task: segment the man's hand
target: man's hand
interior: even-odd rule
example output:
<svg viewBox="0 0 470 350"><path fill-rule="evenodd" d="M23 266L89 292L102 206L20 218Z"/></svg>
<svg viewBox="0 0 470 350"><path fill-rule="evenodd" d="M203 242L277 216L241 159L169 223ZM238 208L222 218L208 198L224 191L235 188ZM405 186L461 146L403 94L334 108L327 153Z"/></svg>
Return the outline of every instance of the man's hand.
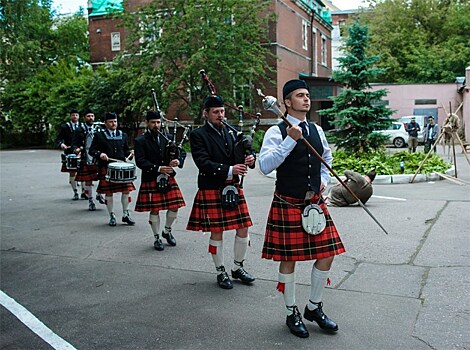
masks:
<svg viewBox="0 0 470 350"><path fill-rule="evenodd" d="M175 167L179 166L180 163L178 159L172 159L174 160L170 161L170 167Z"/></svg>
<svg viewBox="0 0 470 350"><path fill-rule="evenodd" d="M65 149L70 148L64 144L63 142L60 146L60 148L63 150L67 150Z"/></svg>
<svg viewBox="0 0 470 350"><path fill-rule="evenodd" d="M103 153L100 154L100 159L106 161L108 161L109 160L107 154Z"/></svg>
<svg viewBox="0 0 470 350"><path fill-rule="evenodd" d="M129 160L132 160L134 156L134 150L131 150L129 156L125 159Z"/></svg>
<svg viewBox="0 0 470 350"><path fill-rule="evenodd" d="M250 167L253 166L253 165L255 161L255 157L253 155L249 155L245 157L245 162L244 164Z"/></svg>
<svg viewBox="0 0 470 350"><path fill-rule="evenodd" d="M244 164L237 164L232 167L232 174L235 175L246 175L247 171L247 166Z"/></svg>
<svg viewBox="0 0 470 350"><path fill-rule="evenodd" d="M160 173L169 175L173 173L173 168L170 166L161 166L160 165L159 170Z"/></svg>
<svg viewBox="0 0 470 350"><path fill-rule="evenodd" d="M302 137L302 129L298 126L293 125L292 127L287 127L287 132L288 136L289 136L296 141Z"/></svg>

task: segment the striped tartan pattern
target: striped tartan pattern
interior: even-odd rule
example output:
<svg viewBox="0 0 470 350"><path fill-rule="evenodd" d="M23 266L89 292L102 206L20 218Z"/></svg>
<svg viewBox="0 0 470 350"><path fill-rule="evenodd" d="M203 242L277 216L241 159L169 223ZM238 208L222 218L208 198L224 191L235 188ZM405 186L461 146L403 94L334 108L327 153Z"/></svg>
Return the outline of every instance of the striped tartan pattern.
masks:
<svg viewBox="0 0 470 350"><path fill-rule="evenodd" d="M98 178L98 169L97 165L89 165L81 163L80 167L77 173L75 180L78 181L85 181L83 182L90 181L96 181Z"/></svg>
<svg viewBox="0 0 470 350"><path fill-rule="evenodd" d="M135 188L132 182L128 183L114 183L106 181L104 176L105 176L107 172L107 168L101 168L101 173L99 176L100 180L96 192L99 193L107 195L112 195L113 193L124 192L129 192L135 190Z"/></svg>
<svg viewBox="0 0 470 350"><path fill-rule="evenodd" d="M243 189L238 188L240 201L238 206L233 209L223 209L221 206L221 194L220 190L198 190L196 194L188 223L186 228L187 230L209 232L219 232L252 226L252 223L244 196Z"/></svg>
<svg viewBox="0 0 470 350"><path fill-rule="evenodd" d="M313 199L307 203L305 200L283 196L275 193L271 206L268 218L264 243L262 253L262 258L278 261L299 261L320 259L344 253L345 249L342 243L333 221L329 213L326 205L322 198L318 203L324 212L327 223L324 231L317 235L309 235L303 230L301 220L301 214L306 204L317 203L319 195L315 195Z"/></svg>
<svg viewBox="0 0 470 350"><path fill-rule="evenodd" d="M137 212L156 211L172 209L177 209L186 205L184 199L177 183L174 177L170 177L169 181L171 188L168 192L164 193L157 192L158 185L156 180L148 182L142 182L139 191L136 203L135 211Z"/></svg>

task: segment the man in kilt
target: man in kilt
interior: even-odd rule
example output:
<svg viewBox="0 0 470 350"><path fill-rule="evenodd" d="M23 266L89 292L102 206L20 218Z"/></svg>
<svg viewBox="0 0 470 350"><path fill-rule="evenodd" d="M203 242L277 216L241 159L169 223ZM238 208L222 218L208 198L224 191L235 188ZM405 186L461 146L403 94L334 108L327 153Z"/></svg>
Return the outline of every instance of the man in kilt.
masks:
<svg viewBox="0 0 470 350"><path fill-rule="evenodd" d="M77 171L74 169L67 169L66 162L66 156L74 153L72 146L73 140L73 136L75 132L79 126L79 112L73 108L70 113L70 121L67 122L60 125L58 135L56 141L57 147L63 150L61 168L61 172L69 173L69 182L71 186L74 193L73 200L78 200L79 198L77 187L76 175Z"/></svg>
<svg viewBox="0 0 470 350"><path fill-rule="evenodd" d="M98 160L98 175L99 183L97 193L105 194L105 201L109 215L110 215L109 226L117 226L116 217L114 211L113 193L122 192L121 198L122 208L123 209L122 222L126 223L133 226L136 222L130 217L128 208L131 200L130 194L135 188L132 182L124 183L116 183L108 181L104 178L107 172L108 165L112 158L120 161L124 161L133 157L133 153L130 149L128 143L128 138L127 134L117 129L117 115L113 112L105 112L105 129L99 132L94 137L89 152L89 154Z"/></svg>
<svg viewBox="0 0 470 350"><path fill-rule="evenodd" d="M149 212L149 221L154 237L154 248L159 251L164 250L164 246L160 237L160 220L159 211L166 210L166 219L162 235L170 246L176 246L176 241L172 233L172 226L177 217L178 208L185 206L184 200L175 178L176 173L173 168L177 166L182 168L186 154L182 149L177 159L166 160L164 154L167 148L169 139L160 132L161 126L161 115L159 111L150 111L146 113L147 127L147 131L142 135L135 139L135 150L136 164L142 171L141 184L136 204L135 211L140 212Z"/></svg>
<svg viewBox="0 0 470 350"><path fill-rule="evenodd" d="M96 164L96 159L92 157L89 153L90 146L95 134L100 130L99 126L94 125L95 116L91 109L85 112L84 123L82 123L74 133L73 144L73 148L76 154L81 154L81 159L80 164L75 180L84 183L84 190L89 202L89 210L94 211L97 209L93 199L93 181L98 181L98 168ZM104 204L104 200L99 193L96 198L100 203Z"/></svg>
<svg viewBox="0 0 470 350"><path fill-rule="evenodd" d="M294 335L304 338L310 336L295 302L295 261L316 260L311 269L311 287L309 301L304 311L304 316L307 320L316 322L323 330L334 332L338 330L337 324L326 316L322 309L322 295L334 257L333 256L346 252L321 195L329 179L329 171L308 149L300 140L303 136L311 144L329 165L332 161L332 155L322 128L307 121L306 116L310 108L310 98L308 88L304 81L295 79L287 82L283 88L283 97L288 119L294 126L288 127L284 121L268 129L265 135L259 158L261 172L267 174L276 169L276 187L268 218L262 254L262 258L280 261L278 290L283 294L287 312L286 324ZM326 223L325 229L316 235L307 234L303 229L301 217L304 208L311 203L319 205L325 215Z"/></svg>
<svg viewBox="0 0 470 350"><path fill-rule="evenodd" d="M234 140L227 130L222 122L225 116L225 112L223 99L217 95L205 98L203 114L206 120L205 125L191 132L190 137L191 150L193 159L199 170L198 179L198 189L187 226L187 230L210 232L209 249L217 271L217 282L220 288L233 289L233 284L225 269L224 263L223 232L229 230L236 230L234 242L234 263L231 273L232 278L239 279L242 283L250 284L256 279L245 270L243 264L246 257L249 241L248 228L252 223L244 196L243 189L239 188L239 176L247 174L247 166L254 167L255 157L251 154L245 158L244 164L235 164L234 157ZM222 191L227 188L238 188L238 204L234 203L233 207L225 208L221 206L222 198Z"/></svg>

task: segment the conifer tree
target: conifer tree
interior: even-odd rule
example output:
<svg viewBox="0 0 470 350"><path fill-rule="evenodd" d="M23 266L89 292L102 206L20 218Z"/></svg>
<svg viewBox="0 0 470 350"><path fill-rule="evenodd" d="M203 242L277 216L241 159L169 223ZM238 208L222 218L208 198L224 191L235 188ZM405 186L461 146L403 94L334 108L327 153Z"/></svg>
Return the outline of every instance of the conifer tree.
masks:
<svg viewBox="0 0 470 350"><path fill-rule="evenodd" d="M379 60L379 56L367 56L366 52L369 38L367 26L363 26L357 20L349 27L349 34L343 47L343 56L338 59L340 69L333 72L333 79L343 85L339 95L333 98L333 107L319 112L327 116L336 124L338 130L335 134L337 149L343 149L348 153L365 153L379 149L383 146L387 136L381 135L372 131L387 128L391 122L390 117L392 110L385 106L382 99L387 94L386 90L371 91L369 81L382 72L382 69L375 68L374 64Z"/></svg>

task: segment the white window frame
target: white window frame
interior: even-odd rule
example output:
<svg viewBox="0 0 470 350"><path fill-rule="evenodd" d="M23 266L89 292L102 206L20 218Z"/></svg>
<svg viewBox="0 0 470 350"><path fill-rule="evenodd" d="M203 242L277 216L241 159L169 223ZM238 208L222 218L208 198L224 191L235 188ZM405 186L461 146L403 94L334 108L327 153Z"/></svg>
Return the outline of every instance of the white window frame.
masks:
<svg viewBox="0 0 470 350"><path fill-rule="evenodd" d="M308 31L309 23L304 19L302 19L302 48L306 50L308 50Z"/></svg>
<svg viewBox="0 0 470 350"><path fill-rule="evenodd" d="M111 51L121 51L121 41L120 32L112 32L110 33L111 39Z"/></svg>

